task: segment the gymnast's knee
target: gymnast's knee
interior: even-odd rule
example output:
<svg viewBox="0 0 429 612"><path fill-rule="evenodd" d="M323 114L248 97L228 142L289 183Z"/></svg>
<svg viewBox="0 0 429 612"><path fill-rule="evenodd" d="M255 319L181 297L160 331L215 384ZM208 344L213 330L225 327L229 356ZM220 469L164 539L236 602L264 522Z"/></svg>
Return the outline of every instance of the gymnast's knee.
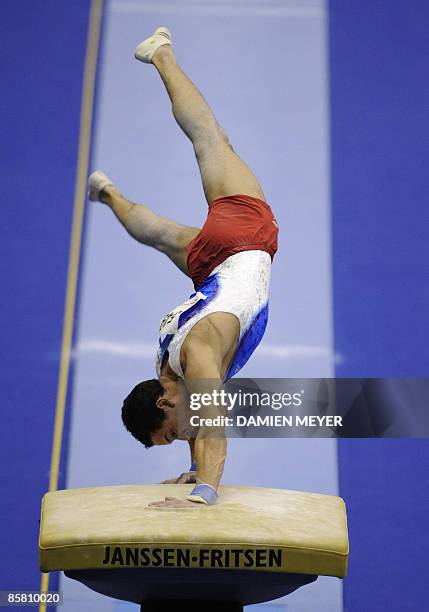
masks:
<svg viewBox="0 0 429 612"><path fill-rule="evenodd" d="M221 135L221 137L224 143L228 146L230 150L234 151L234 150L230 142L228 135L222 126L219 126L219 130Z"/></svg>
<svg viewBox="0 0 429 612"><path fill-rule="evenodd" d="M221 135L221 137L224 143L227 144L232 150L232 146L229 140L228 134L226 133L225 129L221 126L219 126L219 130Z"/></svg>
<svg viewBox="0 0 429 612"><path fill-rule="evenodd" d="M224 150L234 151L226 132L220 125L215 130L202 134L201 137L196 139L193 144L196 157L199 160L207 159L211 155L220 153Z"/></svg>

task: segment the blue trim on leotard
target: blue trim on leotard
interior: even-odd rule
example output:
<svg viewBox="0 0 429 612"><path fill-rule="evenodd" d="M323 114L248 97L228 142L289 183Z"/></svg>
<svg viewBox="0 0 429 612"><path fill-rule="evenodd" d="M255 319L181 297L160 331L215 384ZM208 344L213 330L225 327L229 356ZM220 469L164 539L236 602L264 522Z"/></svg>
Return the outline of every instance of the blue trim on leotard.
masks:
<svg viewBox="0 0 429 612"><path fill-rule="evenodd" d="M178 323L178 330L196 314L202 310L214 299L218 292L220 285L219 279L217 274L208 277L198 290L206 296L188 309L181 313ZM165 353L168 349L170 343L174 336L174 334L167 334L159 338L158 359L160 366L162 365ZM189 296L193 298L196 294L195 292Z"/></svg>
<svg viewBox="0 0 429 612"><path fill-rule="evenodd" d="M205 299L199 301L181 314L179 318L178 329L182 326L198 312L202 310L214 299L218 292L220 284L219 281L218 274L214 274L208 277L199 288L199 292L203 293L206 297ZM197 294L193 293L190 297L191 298Z"/></svg>
<svg viewBox="0 0 429 612"><path fill-rule="evenodd" d="M164 356L172 339L174 336L174 334L166 334L161 341L161 336L159 340L158 357L160 368L162 365Z"/></svg>
<svg viewBox="0 0 429 612"><path fill-rule="evenodd" d="M267 325L269 308L267 303L257 313L247 327L239 341L234 357L225 377L225 381L229 380L242 369L249 359L262 339Z"/></svg>

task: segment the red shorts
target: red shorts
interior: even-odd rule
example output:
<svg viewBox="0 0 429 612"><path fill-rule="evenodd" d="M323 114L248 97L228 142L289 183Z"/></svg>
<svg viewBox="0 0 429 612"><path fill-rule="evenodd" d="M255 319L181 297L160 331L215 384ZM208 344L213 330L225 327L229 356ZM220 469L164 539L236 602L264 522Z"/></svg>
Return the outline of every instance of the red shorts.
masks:
<svg viewBox="0 0 429 612"><path fill-rule="evenodd" d="M267 252L273 257L277 250L278 227L270 206L262 200L254 197L243 195L234 195L216 199L209 204L208 216L201 230L190 243L188 247L188 269L196 290L215 268L230 256L242 251L253 250L262 250Z"/></svg>

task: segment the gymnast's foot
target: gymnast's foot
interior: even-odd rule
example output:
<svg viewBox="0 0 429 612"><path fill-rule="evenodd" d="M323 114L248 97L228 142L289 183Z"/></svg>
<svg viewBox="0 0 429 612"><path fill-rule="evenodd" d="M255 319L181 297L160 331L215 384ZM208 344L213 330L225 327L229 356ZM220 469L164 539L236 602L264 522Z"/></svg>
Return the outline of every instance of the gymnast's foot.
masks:
<svg viewBox="0 0 429 612"><path fill-rule="evenodd" d="M153 34L138 45L135 50L135 58L145 63L152 63L153 56L159 47L166 45L172 45L171 38L171 33L168 28L162 26L157 28Z"/></svg>
<svg viewBox="0 0 429 612"><path fill-rule="evenodd" d="M88 180L88 196L90 200L95 201L99 201L104 203L108 203L109 197L109 192L116 189L113 183L106 174L101 171L94 171L90 176Z"/></svg>

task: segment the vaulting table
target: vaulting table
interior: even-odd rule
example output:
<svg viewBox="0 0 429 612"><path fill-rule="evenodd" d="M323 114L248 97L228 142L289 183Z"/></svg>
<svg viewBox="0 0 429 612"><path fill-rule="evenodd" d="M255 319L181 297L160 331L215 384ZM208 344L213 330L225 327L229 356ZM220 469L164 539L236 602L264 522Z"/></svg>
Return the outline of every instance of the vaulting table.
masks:
<svg viewBox="0 0 429 612"><path fill-rule="evenodd" d="M66 575L107 596L138 603L145 612L171 610L185 603L188 611L242 610L242 606L271 600L286 595L323 575L341 578L346 575L349 552L345 505L340 497L296 491L242 486L221 486L217 505L182 509L150 508L147 503L169 496L185 498L194 485L127 485L65 490L47 493L42 503L39 549L41 571L46 572L62 570Z"/></svg>

